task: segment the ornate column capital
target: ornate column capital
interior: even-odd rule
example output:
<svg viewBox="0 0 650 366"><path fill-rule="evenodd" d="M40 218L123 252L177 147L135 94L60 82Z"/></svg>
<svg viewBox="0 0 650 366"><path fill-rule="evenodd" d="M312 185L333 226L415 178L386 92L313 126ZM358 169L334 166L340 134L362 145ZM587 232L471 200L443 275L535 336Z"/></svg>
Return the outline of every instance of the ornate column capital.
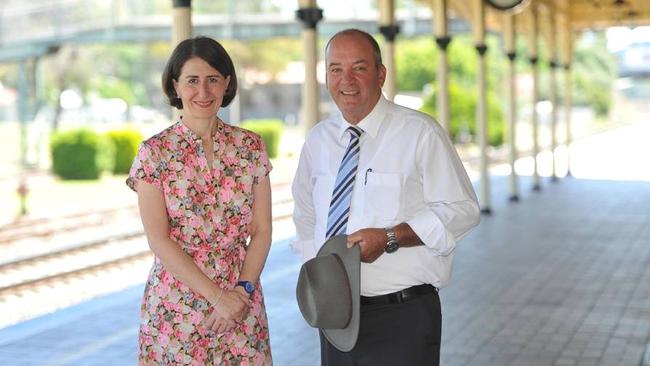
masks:
<svg viewBox="0 0 650 366"><path fill-rule="evenodd" d="M315 29L317 24L323 17L323 10L317 7L312 7L308 8L301 8L296 11L296 17L303 23L303 27L309 29Z"/></svg>
<svg viewBox="0 0 650 366"><path fill-rule="evenodd" d="M388 42L394 42L397 34L399 33L399 26L397 25L387 25L385 26L381 26L380 25L379 30Z"/></svg>
<svg viewBox="0 0 650 366"><path fill-rule="evenodd" d="M173 6L174 8L183 7L191 7L191 0L172 0Z"/></svg>
<svg viewBox="0 0 650 366"><path fill-rule="evenodd" d="M481 57L482 56L486 53L488 48L487 45L483 44L478 44L474 46Z"/></svg>
<svg viewBox="0 0 650 366"><path fill-rule="evenodd" d="M452 37L450 36L445 36L443 37L436 37L435 40L437 44L439 49L443 51L446 51L447 48L452 39Z"/></svg>

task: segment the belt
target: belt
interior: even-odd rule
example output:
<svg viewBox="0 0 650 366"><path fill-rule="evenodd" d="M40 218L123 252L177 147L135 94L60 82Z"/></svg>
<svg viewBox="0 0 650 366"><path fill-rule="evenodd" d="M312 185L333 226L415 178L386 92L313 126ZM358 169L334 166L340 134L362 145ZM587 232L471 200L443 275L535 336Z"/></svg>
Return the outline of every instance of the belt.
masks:
<svg viewBox="0 0 650 366"><path fill-rule="evenodd" d="M390 304L397 304L409 301L420 296L438 291L435 287L429 284L424 284L415 286L396 292L383 295L369 297L361 296L360 303L363 305Z"/></svg>

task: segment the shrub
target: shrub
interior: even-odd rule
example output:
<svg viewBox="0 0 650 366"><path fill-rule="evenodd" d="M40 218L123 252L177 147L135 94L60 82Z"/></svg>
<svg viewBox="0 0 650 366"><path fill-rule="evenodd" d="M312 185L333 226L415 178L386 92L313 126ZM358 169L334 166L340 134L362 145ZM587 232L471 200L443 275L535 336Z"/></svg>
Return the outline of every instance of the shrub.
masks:
<svg viewBox="0 0 650 366"><path fill-rule="evenodd" d="M476 141L477 129L477 120L476 116L477 100L476 89L465 88L455 83L450 83L449 87L450 109L450 130L453 141L457 141L463 132L468 132ZM488 91L487 99L488 105L488 143L493 146L499 146L503 144L504 124L504 119L501 106L497 98L493 92ZM424 99L424 103L421 110L436 118L437 114L437 108L436 101L437 93L434 92Z"/></svg>
<svg viewBox="0 0 650 366"><path fill-rule="evenodd" d="M134 158L137 153L138 148L143 138L142 134L138 131L133 129L123 129L119 130L114 130L107 132L106 136L114 145L114 161L113 174L128 174Z"/></svg>
<svg viewBox="0 0 650 366"><path fill-rule="evenodd" d="M282 133L283 125L282 121L275 119L250 119L242 122L241 126L244 128L259 134L264 141L269 158L276 158L278 154L280 139Z"/></svg>
<svg viewBox="0 0 650 366"><path fill-rule="evenodd" d="M56 133L52 136L51 141L50 148L54 173L63 179L98 179L102 171L111 169L113 165L113 154L114 149L109 140L93 131L86 129L78 129L74 130Z"/></svg>

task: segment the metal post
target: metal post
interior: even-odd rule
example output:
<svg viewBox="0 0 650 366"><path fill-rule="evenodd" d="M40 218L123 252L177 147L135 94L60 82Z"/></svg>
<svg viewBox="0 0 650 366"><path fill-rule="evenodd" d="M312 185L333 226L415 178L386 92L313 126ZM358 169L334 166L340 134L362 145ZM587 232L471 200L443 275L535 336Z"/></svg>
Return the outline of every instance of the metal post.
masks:
<svg viewBox="0 0 650 366"><path fill-rule="evenodd" d="M238 125L241 123L241 89L235 96L228 107L229 115L229 121L231 124Z"/></svg>
<svg viewBox="0 0 650 366"><path fill-rule="evenodd" d="M18 115L20 126L20 167L22 176L16 191L20 200L19 216L23 216L28 212L27 205L27 200L28 188L26 178L28 166L27 155L28 146L27 145L28 123L30 104L30 99L28 69L27 60L21 60L19 63L19 80Z"/></svg>
<svg viewBox="0 0 650 366"><path fill-rule="evenodd" d="M558 108L557 88L556 75L556 71L558 64L554 59L549 64L550 68L549 70L550 74L549 83L550 93L550 97L552 105L551 116L551 153L552 165L551 182L557 182L557 167L555 154L557 146L557 130Z"/></svg>
<svg viewBox="0 0 650 366"><path fill-rule="evenodd" d="M386 94L386 98L392 101L396 94L397 85L396 80L395 53L395 38L399 31L399 27L395 24L394 9L394 0L381 0L379 3L379 14L380 12L379 30L385 38L386 42L384 46L385 51L384 54L383 61L387 71L386 80L383 88Z"/></svg>
<svg viewBox="0 0 650 366"><path fill-rule="evenodd" d="M20 181L17 189L17 193L19 197L20 202L19 215L22 216L26 215L28 212L27 198L29 191L27 183L27 179L23 176Z"/></svg>
<svg viewBox="0 0 650 366"><path fill-rule="evenodd" d="M451 133L449 107L449 88L448 59L447 48L452 38L448 34L447 9L447 0L434 0L433 15L435 40L438 47L438 70L437 75L438 87L436 92L437 96L436 100L437 102L438 119L442 126L449 134Z"/></svg>
<svg viewBox="0 0 650 366"><path fill-rule="evenodd" d="M571 170L570 147L572 140L571 121L572 99L571 65L572 51L572 38L568 20L565 18L561 28L562 30L562 59L564 66L564 86L565 90L564 95L564 104L566 136L566 148L567 170L567 177L571 177Z"/></svg>
<svg viewBox="0 0 650 366"><path fill-rule="evenodd" d="M539 154L538 127L538 114L536 108L539 99L538 66L538 56L537 49L538 45L537 34L538 30L537 11L534 4L530 4L530 10L530 23L529 44L528 52L532 71L533 87L531 122L532 126L532 130L533 146L532 150L534 170L533 171L533 190L538 191L541 189L539 170L537 159Z"/></svg>
<svg viewBox="0 0 650 366"><path fill-rule="evenodd" d="M29 86L28 69L27 60L21 60L19 63L19 81L18 115L20 126L20 164L22 169L26 169L28 164L27 157L28 148L27 143L27 126L28 120L30 99Z"/></svg>
<svg viewBox="0 0 650 366"><path fill-rule="evenodd" d="M172 14L172 25L171 44L172 48L176 47L181 41L192 37L191 3L191 0L172 0L173 5ZM172 108L172 112L173 120L180 120L181 111L175 108Z"/></svg>
<svg viewBox="0 0 650 366"><path fill-rule="evenodd" d="M572 103L572 86L571 67L569 63L564 66L565 70L564 77L565 75L565 86L564 101L566 137L566 145L567 167L567 175L568 177L572 176L571 169L570 148L572 141L571 119Z"/></svg>
<svg viewBox="0 0 650 366"><path fill-rule="evenodd" d="M510 190L510 201L519 201L518 182L518 177L515 168L515 164L517 159L516 132L517 109L516 102L516 61L515 34L515 17L509 13L504 16L504 41L506 54L509 61L508 63L509 101L508 141L509 143L509 162L511 169L509 184Z"/></svg>
<svg viewBox="0 0 650 366"><path fill-rule="evenodd" d="M192 37L191 3L191 0L173 0L172 19L172 47L175 47L179 43L184 40Z"/></svg>
<svg viewBox="0 0 650 366"><path fill-rule="evenodd" d="M488 136L487 115L486 71L485 64L485 55L487 48L485 41L485 10L483 0L473 0L474 10L473 26L475 45L478 55L478 70L477 77L478 91L477 114L478 134L480 149L480 171L481 187L480 194L481 212L487 214L491 214L490 196L489 175L488 170L489 166L488 147L487 134Z"/></svg>
<svg viewBox="0 0 650 366"><path fill-rule="evenodd" d="M557 89L557 75L556 71L558 66L557 55L557 41L556 32L557 26L556 16L551 11L550 22L551 31L549 32L548 45L550 55L549 70L549 79L550 97L552 106L551 113L551 156L552 162L551 179L552 183L557 181L557 161L556 157L557 139L558 104Z"/></svg>
<svg viewBox="0 0 650 366"><path fill-rule="evenodd" d="M319 102L320 104L320 93L316 70L318 58L317 51L317 24L322 18L322 9L318 8L315 0L299 0L299 9L296 13L297 18L303 23L302 35L304 51L305 75L305 81L302 87L302 117L300 121L307 130L311 129L320 119Z"/></svg>

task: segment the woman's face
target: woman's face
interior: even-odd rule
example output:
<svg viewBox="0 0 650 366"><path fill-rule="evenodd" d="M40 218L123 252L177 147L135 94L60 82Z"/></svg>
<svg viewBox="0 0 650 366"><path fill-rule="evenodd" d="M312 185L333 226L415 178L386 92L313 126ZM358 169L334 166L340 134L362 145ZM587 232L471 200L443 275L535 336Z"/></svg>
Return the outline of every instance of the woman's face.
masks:
<svg viewBox="0 0 650 366"><path fill-rule="evenodd" d="M223 98L229 83L230 77L225 77L219 72L202 59L198 57L193 57L186 61L182 68L178 80L174 80L174 87L178 97L182 100L183 106L183 119L210 119L215 117L222 103Z"/></svg>

